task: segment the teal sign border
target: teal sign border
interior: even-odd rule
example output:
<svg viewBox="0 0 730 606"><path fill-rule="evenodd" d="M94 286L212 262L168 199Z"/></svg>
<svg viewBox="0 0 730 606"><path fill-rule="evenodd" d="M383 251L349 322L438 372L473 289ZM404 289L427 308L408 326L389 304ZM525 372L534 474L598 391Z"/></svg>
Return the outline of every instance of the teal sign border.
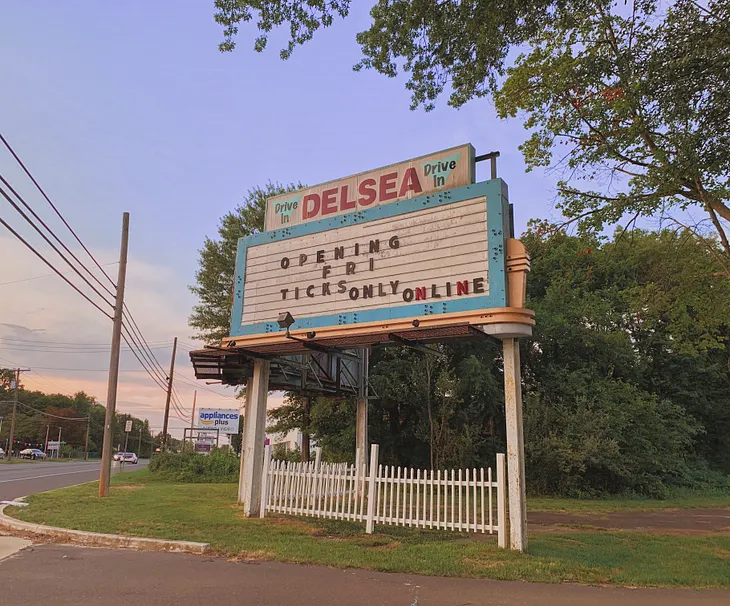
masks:
<svg viewBox="0 0 730 606"><path fill-rule="evenodd" d="M473 198L484 197L486 206L489 256L488 263L489 294L485 296L454 299L443 302L429 301L420 303L359 312L350 312L310 317L297 317L292 329L314 329L327 326L352 325L376 321L383 321L459 312L480 310L507 306L505 259L505 243L509 233L508 224L509 219L507 185L500 178L400 201L330 218L258 233L240 239L238 243L230 333L231 337L245 336L277 332L281 330L276 322L265 322L242 326L246 254L249 247L312 234L384 218L396 217L426 208L445 206ZM283 301L281 311L287 311Z"/></svg>

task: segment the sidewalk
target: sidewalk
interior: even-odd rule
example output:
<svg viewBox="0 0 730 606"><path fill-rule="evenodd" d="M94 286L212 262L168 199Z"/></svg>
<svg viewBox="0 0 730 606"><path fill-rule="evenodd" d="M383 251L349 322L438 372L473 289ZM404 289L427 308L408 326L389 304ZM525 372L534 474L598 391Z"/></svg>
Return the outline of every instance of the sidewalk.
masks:
<svg viewBox="0 0 730 606"><path fill-rule="evenodd" d="M96 606L126 606L131 603L184 606L188 605L225 606L244 604L252 606L316 606L331 605L364 606L376 605L391 606L499 606L584 606L588 604L600 606L643 606L647 604L690 606L724 606L730 603L730 591L712 591L604 588L573 585L555 585L430 577L272 563L229 562L224 559L163 553L143 553L53 545L41 545L26 549L10 559L0 562L0 587L19 604L52 603L56 606Z"/></svg>

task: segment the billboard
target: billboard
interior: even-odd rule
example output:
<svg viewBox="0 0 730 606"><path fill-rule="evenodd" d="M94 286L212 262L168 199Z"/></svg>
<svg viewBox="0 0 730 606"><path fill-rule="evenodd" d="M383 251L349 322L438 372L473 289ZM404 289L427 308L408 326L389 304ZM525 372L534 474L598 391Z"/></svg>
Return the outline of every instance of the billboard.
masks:
<svg viewBox="0 0 730 606"><path fill-rule="evenodd" d="M237 434L238 432L240 411L235 409L224 409L203 408L199 409L196 427L198 429L219 430L221 434Z"/></svg>
<svg viewBox="0 0 730 606"><path fill-rule="evenodd" d="M360 211L403 200L474 183L474 148L469 144L459 146L384 167L271 198L267 202L265 225L266 231Z"/></svg>
<svg viewBox="0 0 730 606"><path fill-rule="evenodd" d="M506 273L506 252L509 229L509 212L506 186L500 178L380 205L343 215L296 224L242 238L238 246L230 336L224 343L232 341L239 347L279 342L286 338L276 321L279 313L289 311L295 319L290 331L303 337L314 332L317 340L408 329L418 325L432 327L466 323L479 326L499 322L533 323L531 319L506 312L509 307Z"/></svg>

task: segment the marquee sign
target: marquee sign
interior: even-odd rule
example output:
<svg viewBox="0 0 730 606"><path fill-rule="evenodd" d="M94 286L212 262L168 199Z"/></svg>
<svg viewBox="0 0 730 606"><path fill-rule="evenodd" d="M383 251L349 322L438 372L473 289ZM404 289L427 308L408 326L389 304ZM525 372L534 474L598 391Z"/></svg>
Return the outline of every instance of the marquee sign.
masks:
<svg viewBox="0 0 730 606"><path fill-rule="evenodd" d="M283 228L262 232L239 240L230 337L223 341L241 347L283 341L286 337L277 323L278 314L288 311L295 318L292 335L316 334L316 338L335 337L423 325L435 326L466 322L477 326L497 322L522 322L525 318L497 317L509 307L506 262L509 211L506 185L499 178L409 198L326 218L290 224Z"/></svg>
<svg viewBox="0 0 730 606"><path fill-rule="evenodd" d="M439 152L301 190L270 198L267 202L265 225L267 230L296 225L378 206L466 185L474 182L474 149L469 143Z"/></svg>

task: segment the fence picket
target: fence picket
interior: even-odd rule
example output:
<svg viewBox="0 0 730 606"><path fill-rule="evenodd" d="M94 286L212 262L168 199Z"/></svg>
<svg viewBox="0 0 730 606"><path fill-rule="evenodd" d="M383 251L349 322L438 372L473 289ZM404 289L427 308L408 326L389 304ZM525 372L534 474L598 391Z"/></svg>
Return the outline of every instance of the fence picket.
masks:
<svg viewBox="0 0 730 606"><path fill-rule="evenodd" d="M417 470L416 491L415 518L415 525L417 529L419 526L419 520L420 498L420 488L421 470L419 469Z"/></svg>
<svg viewBox="0 0 730 606"><path fill-rule="evenodd" d="M469 468L465 469L466 483L466 490L465 494L466 508L466 514L465 518L466 522L466 529L467 533L469 532L470 510L469 503L470 477Z"/></svg>
<svg viewBox="0 0 730 606"><path fill-rule="evenodd" d="M441 529L471 533L497 533L500 547L506 547L506 474L505 455L500 453L497 457L498 474L495 481L491 467L481 468L442 470L405 468L379 464L376 448L371 450L370 466L343 463L289 462L263 459L260 517L269 512L365 522L369 532L378 523L428 529ZM498 515L494 514L495 489Z"/></svg>
<svg viewBox="0 0 730 606"><path fill-rule="evenodd" d="M473 532L476 533L477 531L478 520L477 517L477 471L475 468L472 470L473 482L473 518L472 522Z"/></svg>
<svg viewBox="0 0 730 606"><path fill-rule="evenodd" d="M492 483L491 466L488 470L488 500L489 510L488 508L489 516L489 529L491 535L492 529ZM482 482L481 495L481 499L482 503L481 510L482 532L483 534L485 532L484 499L484 471L482 468L481 475Z"/></svg>
<svg viewBox="0 0 730 606"><path fill-rule="evenodd" d="M359 519L364 520L366 516L365 505L366 482L367 474L367 466L363 465L360 465L359 480L360 506L360 510Z"/></svg>
<svg viewBox="0 0 730 606"><path fill-rule="evenodd" d="M375 521L381 522L380 518L381 496L381 487L382 483L381 479L383 476L383 469L382 465L379 465L378 470L378 475L376 481L376 498L375 517Z"/></svg>
<svg viewBox="0 0 730 606"><path fill-rule="evenodd" d="M395 486L394 482L395 474L395 467L391 465L390 468L390 478L389 501L389 511L388 515L389 519L388 523L391 525L393 524L393 516L394 490Z"/></svg>

